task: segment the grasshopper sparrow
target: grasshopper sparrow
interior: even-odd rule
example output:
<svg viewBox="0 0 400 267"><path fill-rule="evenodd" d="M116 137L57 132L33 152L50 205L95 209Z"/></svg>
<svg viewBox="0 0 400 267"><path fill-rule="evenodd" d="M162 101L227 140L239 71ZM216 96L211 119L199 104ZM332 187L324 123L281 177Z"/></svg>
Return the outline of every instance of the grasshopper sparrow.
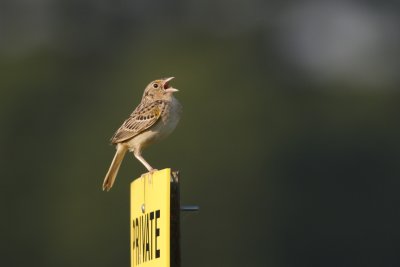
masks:
<svg viewBox="0 0 400 267"><path fill-rule="evenodd" d="M113 185L120 166L125 154L128 150L132 152L137 159L146 167L149 172L154 170L146 160L141 155L142 150L147 146L169 135L175 128L179 121L182 108L179 102L172 94L179 91L168 84L175 77L173 77L153 81L146 87L140 103L129 117L123 123L111 139L111 143L116 145L116 153L109 169L105 177L103 184L103 190L109 191Z"/></svg>

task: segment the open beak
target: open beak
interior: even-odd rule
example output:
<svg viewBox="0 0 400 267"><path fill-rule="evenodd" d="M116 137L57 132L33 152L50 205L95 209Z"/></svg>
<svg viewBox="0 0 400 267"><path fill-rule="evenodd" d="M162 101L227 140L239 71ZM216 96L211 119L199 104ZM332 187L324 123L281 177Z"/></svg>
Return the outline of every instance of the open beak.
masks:
<svg viewBox="0 0 400 267"><path fill-rule="evenodd" d="M169 82L170 81L173 79L174 79L174 77L170 77L170 78L165 79L163 85L163 89L164 87L165 92L171 93L178 92L179 90L172 87L170 87Z"/></svg>

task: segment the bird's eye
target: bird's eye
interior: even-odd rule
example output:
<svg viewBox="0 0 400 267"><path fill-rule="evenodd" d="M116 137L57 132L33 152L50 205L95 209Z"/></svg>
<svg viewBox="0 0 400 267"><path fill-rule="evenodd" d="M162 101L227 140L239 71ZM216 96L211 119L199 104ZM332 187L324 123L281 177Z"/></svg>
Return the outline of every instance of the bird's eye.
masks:
<svg viewBox="0 0 400 267"><path fill-rule="evenodd" d="M154 85L153 83L153 88L158 88L159 85L156 83Z"/></svg>

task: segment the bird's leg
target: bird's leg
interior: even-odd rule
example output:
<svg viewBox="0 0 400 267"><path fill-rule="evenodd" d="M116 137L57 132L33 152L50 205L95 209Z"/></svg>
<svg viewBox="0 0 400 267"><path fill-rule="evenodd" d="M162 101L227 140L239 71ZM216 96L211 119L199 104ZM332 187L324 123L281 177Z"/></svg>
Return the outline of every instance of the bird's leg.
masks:
<svg viewBox="0 0 400 267"><path fill-rule="evenodd" d="M157 171L157 169L152 168L150 164L141 156L141 154L140 150L136 150L135 152L134 150L134 155L147 169L151 174L155 171Z"/></svg>

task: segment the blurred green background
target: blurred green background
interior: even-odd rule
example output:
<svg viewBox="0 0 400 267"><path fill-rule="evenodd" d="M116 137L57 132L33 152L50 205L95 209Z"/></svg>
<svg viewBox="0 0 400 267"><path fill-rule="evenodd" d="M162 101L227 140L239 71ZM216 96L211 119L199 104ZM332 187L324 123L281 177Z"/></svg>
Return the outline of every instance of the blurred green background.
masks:
<svg viewBox="0 0 400 267"><path fill-rule="evenodd" d="M145 150L144 157L156 168L172 167L181 171L182 204L200 204L201 212L182 216L182 266L400 266L399 163L400 159L399 52L399 2L304 1L298 2L246 0L187 1L25 0L3 0L0 6L0 88L1 225L2 266L129 266L129 183L146 170L131 154L124 159L115 187L108 193L101 192L101 184L115 151L108 140L139 102L145 86L153 79L174 76L173 86L181 90L177 96L184 106L184 115L175 132L166 140Z"/></svg>

